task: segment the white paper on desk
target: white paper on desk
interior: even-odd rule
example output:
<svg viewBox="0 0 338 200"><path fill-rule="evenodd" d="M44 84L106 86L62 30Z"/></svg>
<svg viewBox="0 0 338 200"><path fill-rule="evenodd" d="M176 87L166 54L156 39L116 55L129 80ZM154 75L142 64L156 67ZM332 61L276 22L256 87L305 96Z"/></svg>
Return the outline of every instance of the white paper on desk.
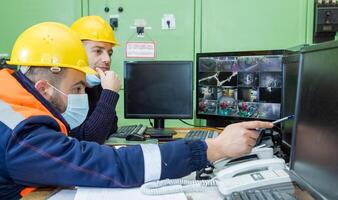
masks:
<svg viewBox="0 0 338 200"><path fill-rule="evenodd" d="M184 193L178 193L167 195L159 195L161 196L153 195L145 195L141 193L140 188L123 189L117 188L97 188L81 187L77 189L77 192L74 200L91 200L95 199L102 200L132 199L143 200L159 200L157 199L166 200L185 200L187 199Z"/></svg>

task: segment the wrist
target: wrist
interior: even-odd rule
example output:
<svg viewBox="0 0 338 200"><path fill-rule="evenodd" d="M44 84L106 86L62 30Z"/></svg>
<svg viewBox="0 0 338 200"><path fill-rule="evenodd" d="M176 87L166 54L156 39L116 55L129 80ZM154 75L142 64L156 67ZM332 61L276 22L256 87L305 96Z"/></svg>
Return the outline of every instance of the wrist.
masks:
<svg viewBox="0 0 338 200"><path fill-rule="evenodd" d="M226 155L223 155L222 152L222 146L218 144L218 141L214 139L208 139L205 141L208 147L207 150L207 158L209 162L213 162L220 159L224 157L226 157Z"/></svg>
<svg viewBox="0 0 338 200"><path fill-rule="evenodd" d="M116 89L115 88L102 86L103 89L109 90L117 93Z"/></svg>

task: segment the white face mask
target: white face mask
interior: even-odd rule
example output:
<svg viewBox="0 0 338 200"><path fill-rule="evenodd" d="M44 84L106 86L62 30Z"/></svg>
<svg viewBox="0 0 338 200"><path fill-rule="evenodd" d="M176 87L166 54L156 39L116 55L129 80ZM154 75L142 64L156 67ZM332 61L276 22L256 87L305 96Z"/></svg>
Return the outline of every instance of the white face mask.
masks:
<svg viewBox="0 0 338 200"><path fill-rule="evenodd" d="M86 118L89 110L88 98L87 94L69 94L67 95L52 85L47 82L54 89L64 95L68 97L68 102L66 110L62 115L69 125L71 129L73 129L78 126L81 125Z"/></svg>
<svg viewBox="0 0 338 200"><path fill-rule="evenodd" d="M89 88L91 88L100 84L101 82L100 77L99 79L96 75L92 74L88 74L87 76L86 74L86 81Z"/></svg>

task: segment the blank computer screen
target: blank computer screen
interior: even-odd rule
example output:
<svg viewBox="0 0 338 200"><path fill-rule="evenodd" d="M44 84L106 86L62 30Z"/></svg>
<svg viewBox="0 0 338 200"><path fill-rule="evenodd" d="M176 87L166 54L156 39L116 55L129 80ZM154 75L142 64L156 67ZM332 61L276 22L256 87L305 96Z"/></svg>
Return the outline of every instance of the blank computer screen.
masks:
<svg viewBox="0 0 338 200"><path fill-rule="evenodd" d="M322 195L328 199L338 199L338 131L338 54L338 44L336 48L320 49L304 53L303 63L301 75L301 83L299 92L297 96L297 121L295 129L295 134L293 150L293 158L294 162L293 167L294 171L310 185Z"/></svg>
<svg viewBox="0 0 338 200"><path fill-rule="evenodd" d="M125 93L125 117L128 118L192 118L192 61L139 61L137 62L125 62L125 75L124 79Z"/></svg>

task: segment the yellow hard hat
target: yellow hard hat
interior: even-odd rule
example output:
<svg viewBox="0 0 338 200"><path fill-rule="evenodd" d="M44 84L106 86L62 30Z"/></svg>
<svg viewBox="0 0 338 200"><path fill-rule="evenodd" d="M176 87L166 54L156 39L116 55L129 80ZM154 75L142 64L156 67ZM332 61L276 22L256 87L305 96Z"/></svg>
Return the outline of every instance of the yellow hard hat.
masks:
<svg viewBox="0 0 338 200"><path fill-rule="evenodd" d="M10 60L6 62L11 65L31 66L32 67L36 66L43 67L61 67L70 68L81 71L88 74L96 74L96 71L90 68L88 62L85 49L77 34L68 27L62 24L53 22L45 22L33 26L24 31L17 39L14 45Z"/></svg>
<svg viewBox="0 0 338 200"><path fill-rule="evenodd" d="M116 39L115 40L115 35L111 27L104 19L99 16L86 16L81 18L76 21L71 25L71 29L72 29L79 34L81 40L89 40L103 42L111 43L113 46L118 45Z"/></svg>

